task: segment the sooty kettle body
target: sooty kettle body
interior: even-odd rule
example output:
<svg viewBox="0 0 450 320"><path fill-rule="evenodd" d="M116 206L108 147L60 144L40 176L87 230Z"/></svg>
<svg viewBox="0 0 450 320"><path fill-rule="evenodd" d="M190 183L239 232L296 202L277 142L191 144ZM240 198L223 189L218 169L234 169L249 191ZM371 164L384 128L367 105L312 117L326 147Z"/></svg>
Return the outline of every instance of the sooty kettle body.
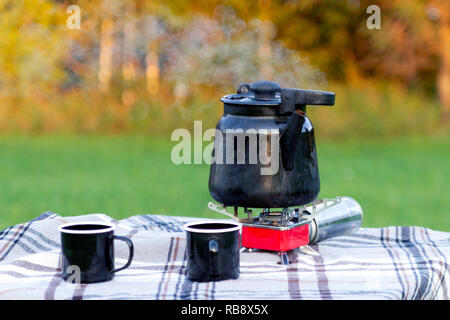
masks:
<svg viewBox="0 0 450 320"><path fill-rule="evenodd" d="M255 208L284 208L306 204L316 199L320 190L320 183L314 129L306 114L306 105L334 105L335 94L331 92L299 89L281 88L276 82L260 81L250 84L244 83L239 86L237 93L224 96L221 100L224 104L224 113L217 125L209 182L209 190L212 197L217 201L227 206Z"/></svg>

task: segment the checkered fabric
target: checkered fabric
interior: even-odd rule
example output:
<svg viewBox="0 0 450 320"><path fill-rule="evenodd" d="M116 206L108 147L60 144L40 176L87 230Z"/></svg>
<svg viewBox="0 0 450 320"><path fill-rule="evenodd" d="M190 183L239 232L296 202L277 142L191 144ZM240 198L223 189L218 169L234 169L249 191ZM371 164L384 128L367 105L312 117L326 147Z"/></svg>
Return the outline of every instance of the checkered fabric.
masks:
<svg viewBox="0 0 450 320"><path fill-rule="evenodd" d="M182 228L183 224L200 219L195 218L155 215L140 215L117 221L103 214L92 214L70 217L63 217L49 211L28 222L10 227L0 232L0 299L186 299L248 299L252 300L297 299L449 299L450 271L449 267L450 253L450 233L442 232L419 227L361 228L357 233L326 240L311 247L321 254L317 256L296 253L290 256L292 263L288 265L279 264L279 257L276 252L258 251L241 253L240 279L215 282L199 283L189 281L186 276L185 234ZM61 224L75 221L100 221L111 222L117 225L116 234L126 236L132 239L135 249L134 259L130 267L117 273L112 281L92 284L77 284L66 282L61 278L60 237L58 228ZM115 242L116 267L125 264L129 249L120 241Z"/></svg>

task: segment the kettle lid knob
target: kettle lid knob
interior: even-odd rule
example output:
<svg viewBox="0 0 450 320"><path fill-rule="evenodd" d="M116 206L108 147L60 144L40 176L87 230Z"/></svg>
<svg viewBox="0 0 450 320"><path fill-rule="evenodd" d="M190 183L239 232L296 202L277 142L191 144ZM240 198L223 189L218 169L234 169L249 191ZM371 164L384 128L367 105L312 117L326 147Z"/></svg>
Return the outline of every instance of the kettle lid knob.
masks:
<svg viewBox="0 0 450 320"><path fill-rule="evenodd" d="M254 96L254 99L259 100L272 100L277 98L276 96L280 94L281 92L281 88L279 84L275 82L269 81L259 81L250 84L249 89L250 92L253 92Z"/></svg>

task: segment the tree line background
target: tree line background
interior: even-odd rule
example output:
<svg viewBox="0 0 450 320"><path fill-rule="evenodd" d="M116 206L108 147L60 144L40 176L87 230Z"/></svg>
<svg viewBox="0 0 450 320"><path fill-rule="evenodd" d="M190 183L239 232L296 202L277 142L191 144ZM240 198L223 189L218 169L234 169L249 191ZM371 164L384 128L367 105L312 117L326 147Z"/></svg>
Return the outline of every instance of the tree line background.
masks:
<svg viewBox="0 0 450 320"><path fill-rule="evenodd" d="M371 137L443 132L448 131L450 116L450 3L446 0L381 1L367 0L271 0L249 1L225 0L170 1L116 0L107 1L3 0L0 4L0 132L145 132L164 135L178 127L191 127L194 120L204 120L204 127L214 127L222 111L220 97L234 91L239 83L264 79L278 81L282 86L336 91L336 108L309 108L320 135L331 138L353 136ZM367 29L367 6L376 4L381 8L381 29ZM80 29L70 29L66 23L72 14L66 11L71 4L80 7Z"/></svg>

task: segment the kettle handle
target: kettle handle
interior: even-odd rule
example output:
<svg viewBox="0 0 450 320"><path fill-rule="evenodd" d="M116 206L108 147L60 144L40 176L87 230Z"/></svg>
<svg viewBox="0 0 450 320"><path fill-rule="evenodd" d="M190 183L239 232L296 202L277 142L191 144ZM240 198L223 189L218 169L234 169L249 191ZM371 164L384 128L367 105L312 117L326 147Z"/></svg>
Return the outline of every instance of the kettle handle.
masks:
<svg viewBox="0 0 450 320"><path fill-rule="evenodd" d="M283 133L280 139L280 144L282 159L282 164L286 171L290 171L294 169L295 165L295 157L298 143L305 120L305 115L300 111L295 111L289 118L286 128Z"/></svg>
<svg viewBox="0 0 450 320"><path fill-rule="evenodd" d="M305 111L305 105L326 105L330 106L334 105L335 101L335 93L333 92L313 90L298 89L286 88L281 88L281 102L280 109L281 113L293 112L298 109Z"/></svg>

